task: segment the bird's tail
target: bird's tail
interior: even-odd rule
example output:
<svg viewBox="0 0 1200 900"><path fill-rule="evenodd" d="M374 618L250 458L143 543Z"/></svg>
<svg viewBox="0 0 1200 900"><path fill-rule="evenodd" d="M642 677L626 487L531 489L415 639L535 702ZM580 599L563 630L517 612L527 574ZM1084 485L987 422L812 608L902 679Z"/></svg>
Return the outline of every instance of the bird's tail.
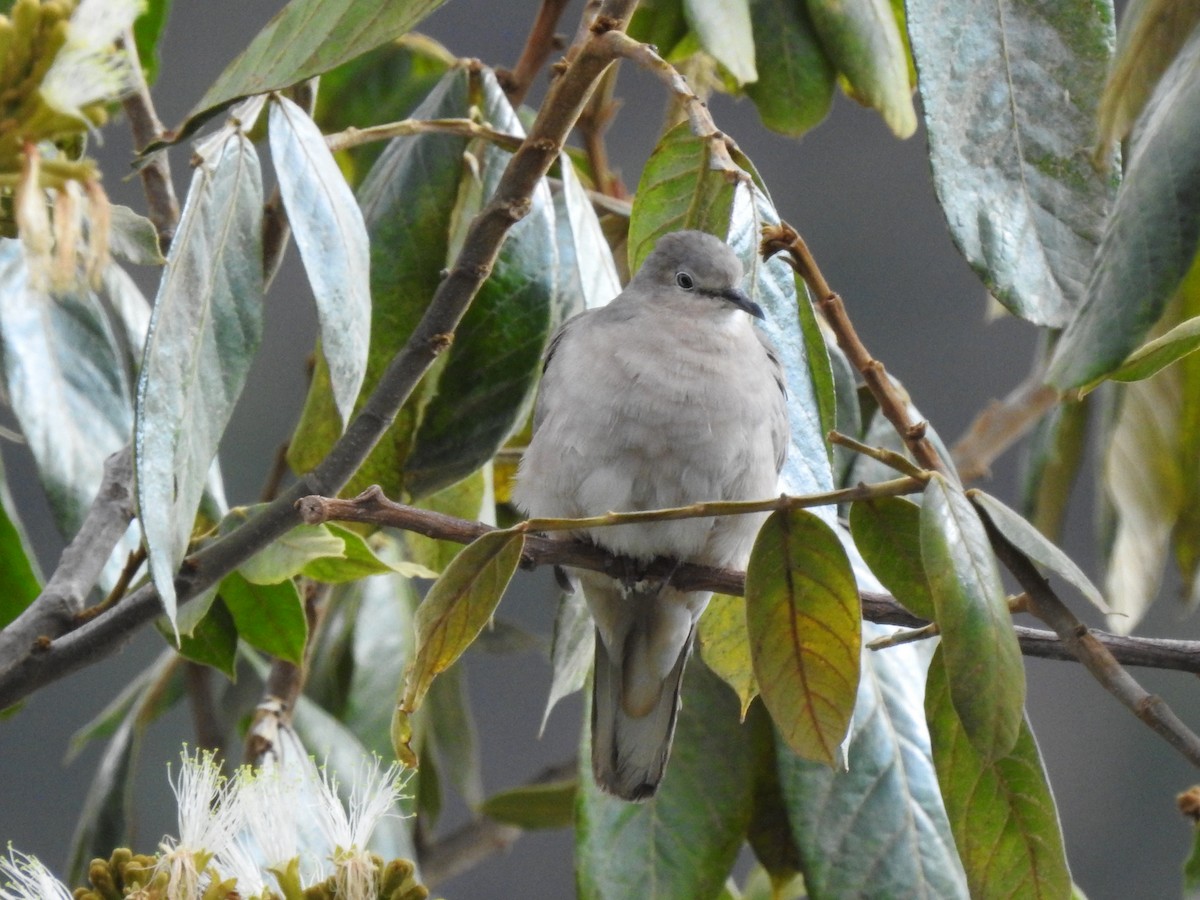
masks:
<svg viewBox="0 0 1200 900"><path fill-rule="evenodd" d="M596 634L592 711L592 765L596 782L604 791L628 800L644 800L653 796L663 776L669 755L679 708L682 676L693 642L694 626L682 647L674 664L660 684L658 696L632 715L626 691L630 672L625 671L626 665L637 663L624 647L619 655L611 654L600 634Z"/></svg>

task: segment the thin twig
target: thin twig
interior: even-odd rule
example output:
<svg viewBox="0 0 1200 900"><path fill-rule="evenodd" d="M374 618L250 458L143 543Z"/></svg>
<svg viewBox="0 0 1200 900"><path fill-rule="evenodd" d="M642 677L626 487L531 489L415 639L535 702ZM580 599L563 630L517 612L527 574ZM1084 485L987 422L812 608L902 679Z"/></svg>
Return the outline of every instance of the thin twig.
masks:
<svg viewBox="0 0 1200 900"><path fill-rule="evenodd" d="M535 76L555 49L561 49L560 41L554 30L569 0L542 0L538 13L517 63L511 71L497 71L497 77L514 109L520 105L528 91Z"/></svg>
<svg viewBox="0 0 1200 900"><path fill-rule="evenodd" d="M1014 576L1028 596L1028 608L1037 618L1051 626L1067 650L1084 665L1097 681L1144 723L1161 736L1195 766L1200 767L1200 737L1188 728L1160 698L1147 692L1122 666L1113 653L1066 607L1031 561L1013 546L996 530L982 509L981 514L997 557Z"/></svg>
<svg viewBox="0 0 1200 900"><path fill-rule="evenodd" d="M298 665L287 660L274 658L264 683L262 699L256 708L244 745L244 759L249 764L258 766L267 754L276 755L279 749L277 739L280 729L290 727L296 704L305 686L316 635L330 591L330 585L308 582L306 588L305 611L308 634L303 662Z"/></svg>
<svg viewBox="0 0 1200 900"><path fill-rule="evenodd" d="M855 452L869 457L910 477L918 479L923 483L929 482L930 473L911 462L908 458L901 454L883 447L873 447L848 436L832 430L828 435L829 443L845 447Z"/></svg>
<svg viewBox="0 0 1200 900"><path fill-rule="evenodd" d="M180 212L171 177L169 160L165 151L150 156L139 169L139 174L147 200L148 216L157 233L160 251L165 256L173 238ZM130 31L122 39L122 45L133 58L131 69L132 90L121 103L129 123L135 146L139 151L162 137L163 127L156 113L140 63L136 57L136 44Z"/></svg>
<svg viewBox="0 0 1200 900"><path fill-rule="evenodd" d="M859 337L850 320L840 296L830 288L803 239L789 224L783 223L777 226L766 226L763 230L761 249L764 260L782 252L785 259L805 282L834 334L839 346L849 361L860 373L882 412L896 430L919 464L926 469L939 472L957 480L926 436L927 422L913 422L909 414L907 401L895 388L882 363L871 355Z"/></svg>
<svg viewBox="0 0 1200 900"><path fill-rule="evenodd" d="M671 576L672 584L685 591L704 590L744 596L744 572L657 559L644 566L626 558L615 556L588 541L527 534L525 540L522 563L527 568L550 565L579 567L602 572L618 578L634 569L651 578ZM389 501L376 486L351 500L305 497L299 504L305 520L314 523L332 520L362 522L416 532L431 538L466 544L495 529L488 525ZM1200 674L1200 641L1190 641L1133 637L1093 630L1089 633L1107 648L1121 664ZM864 618L877 623L920 629L930 623L903 608L890 595L864 591L859 593ZM1024 655L1060 661L1077 661L1067 645L1052 632L1014 625Z"/></svg>
<svg viewBox="0 0 1200 900"><path fill-rule="evenodd" d="M423 884L430 888L474 867L491 855L507 850L525 832L520 827L481 817L419 849L419 860ZM545 769L525 784L529 786L569 780L577 775L578 761L571 760Z"/></svg>
<svg viewBox="0 0 1200 900"><path fill-rule="evenodd" d="M471 223L455 264L443 280L405 346L393 358L363 407L324 459L254 517L184 560L175 583L178 602L186 603L299 522L293 503L305 495L336 495L366 459L426 371L451 342L456 328L491 270L509 229L530 211L532 192L556 159L596 80L620 54L612 35L620 35L636 4L635 0L604 0L596 17L590 21L583 40L569 51L563 73L553 81L526 140L511 158L491 200ZM0 676L0 709L13 704L42 686L110 655L162 609L160 598L151 584L137 590L116 608L33 654L31 647L18 647L5 659L12 664Z"/></svg>
<svg viewBox="0 0 1200 900"><path fill-rule="evenodd" d="M485 140L513 153L520 147L523 139L519 136L500 131L470 119L462 118L444 118L440 119L409 119L362 128L349 127L342 131L326 135L325 140L328 147L334 152L377 141L388 140L396 137L426 134L446 134Z"/></svg>
<svg viewBox="0 0 1200 900"><path fill-rule="evenodd" d="M67 632L78 625L87 600L115 546L126 532L134 514L132 451L128 446L106 459L100 489L78 532L62 553L58 566L38 597L13 621L0 632L0 679L4 678L38 647ZM10 705L0 700L0 708Z"/></svg>
<svg viewBox="0 0 1200 900"><path fill-rule="evenodd" d="M183 663L187 693L190 703L195 741L198 747L220 752L224 750L224 730L221 726L212 689L211 678L213 671L211 667L188 660Z"/></svg>
<svg viewBox="0 0 1200 900"><path fill-rule="evenodd" d="M635 40L622 33L615 32L607 36L616 53L630 60L656 77L671 91L687 117L691 131L696 136L709 142L710 159L708 164L738 178L747 177L730 155L729 148L735 145L732 139L717 128L707 106L677 69L661 57L653 47Z"/></svg>
<svg viewBox="0 0 1200 900"><path fill-rule="evenodd" d="M617 67L612 67L601 79L581 115L577 126L590 167L593 181L599 193L621 199L628 197L628 192L618 176L613 171L609 162L605 135L620 105L620 101L614 99L615 85L618 71Z"/></svg>
<svg viewBox="0 0 1200 900"><path fill-rule="evenodd" d="M975 419L951 449L951 455L963 481L968 482L987 475L992 462L1033 427L1060 399L1057 390L1045 384L1040 370L1034 373L1001 401L993 401Z"/></svg>

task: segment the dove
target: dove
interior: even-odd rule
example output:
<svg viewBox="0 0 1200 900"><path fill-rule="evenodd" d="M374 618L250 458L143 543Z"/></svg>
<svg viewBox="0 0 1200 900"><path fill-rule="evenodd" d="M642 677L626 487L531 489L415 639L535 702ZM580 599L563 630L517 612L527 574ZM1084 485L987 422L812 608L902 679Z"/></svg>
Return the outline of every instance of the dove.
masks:
<svg viewBox="0 0 1200 900"><path fill-rule="evenodd" d="M709 501L740 501L774 497L789 441L785 380L776 352L754 320L765 318L762 310L740 287L743 266L728 244L702 231L678 231L663 235L624 290L605 306L583 312L564 323L549 341L535 407L532 438L522 457L513 499L529 517L577 517L674 507ZM652 797L665 773L680 704L682 676L694 642L697 622L712 593L679 591L664 578L615 578L590 570L568 569L567 576L581 587L596 628L591 718L593 775L600 789L630 801ZM583 529L565 536L584 539L639 566L661 557L681 563L744 569L765 514L694 518Z"/></svg>

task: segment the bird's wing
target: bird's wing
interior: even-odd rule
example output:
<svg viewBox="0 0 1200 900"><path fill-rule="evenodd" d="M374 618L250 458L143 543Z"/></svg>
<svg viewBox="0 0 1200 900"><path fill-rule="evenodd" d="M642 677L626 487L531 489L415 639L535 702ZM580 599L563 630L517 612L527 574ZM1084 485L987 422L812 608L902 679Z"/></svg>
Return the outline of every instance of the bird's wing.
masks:
<svg viewBox="0 0 1200 900"><path fill-rule="evenodd" d="M549 341L543 356L542 367L542 380L555 377L551 372L553 359L565 336L588 314L582 313L571 318L564 323L554 332ZM532 429L534 434L545 417L545 405L544 400L546 393L540 386L535 404Z"/></svg>
<svg viewBox="0 0 1200 900"><path fill-rule="evenodd" d="M755 328L754 331L764 349L771 368L773 377L779 391L771 408L772 420L772 436L775 454L777 473L781 471L786 459L790 438L790 432L787 413L787 390L785 373L777 351L772 341L760 328Z"/></svg>

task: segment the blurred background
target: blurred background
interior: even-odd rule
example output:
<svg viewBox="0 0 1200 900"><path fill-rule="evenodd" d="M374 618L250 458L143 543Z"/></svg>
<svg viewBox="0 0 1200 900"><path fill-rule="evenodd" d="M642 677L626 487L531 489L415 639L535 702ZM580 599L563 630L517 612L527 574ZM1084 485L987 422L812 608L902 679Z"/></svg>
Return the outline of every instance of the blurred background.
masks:
<svg viewBox="0 0 1200 900"><path fill-rule="evenodd" d="M957 438L984 404L1009 392L1027 373L1037 335L1032 327L1008 317L988 322L985 290L952 246L932 189L922 131L908 141L897 141L876 116L839 96L829 119L799 141L763 129L753 105L718 95L711 103L717 126L734 137L761 172L780 213L802 233L868 346L906 386L925 416L949 442ZM1174 796L1199 779L1188 763L1114 701L1076 664L1029 660L1029 712L1058 802L1074 878L1090 899L1178 896L1181 865L1191 843L1191 827L1175 811ZM17 714L0 723L0 839L61 870L101 747L94 744L69 765L63 764L69 738L161 649L161 639L147 629L121 654L35 694ZM264 344L223 445L222 460L230 503L255 501L278 446L289 434L305 396L305 360L313 348L316 315L293 248L268 297ZM555 709L544 737L536 736L551 674L546 660L535 652L504 656L472 652L467 663L488 792L515 785L575 754L581 705L575 696ZM280 7L283 0L178 0L161 44L162 69L152 93L166 125L176 125L220 71ZM567 831L524 835L510 851L437 888L446 898L559 898L573 895L572 842ZM457 54L497 66L512 66L537 9L535 0L496 5L451 0L419 27ZM148 850L176 826L165 766L192 732L183 704L151 729L143 747L137 849ZM617 87L625 103L612 130L610 152L632 190L659 129L666 99L657 83L626 66ZM29 486L18 501L45 571L51 571L61 547L21 447L3 447L12 482ZM544 577L518 576L499 615L548 637L553 619L553 594ZM127 177L131 148L123 120L115 121L98 149L112 200L144 210L139 183ZM1073 500L1063 547L1093 576L1091 482L1086 472ZM1163 696L1186 722L1200 724L1200 693L1187 675L1134 671L1148 689ZM1200 622L1179 617L1178 586L1168 580L1163 596L1138 633L1200 639ZM1015 505L1018 465L1012 450L998 462L985 488ZM189 179L186 147L171 155L181 202ZM565 12L560 31L573 31L583 4L578 0ZM443 816L442 830L461 824L467 814L461 807ZM530 100L536 103L546 84L540 77ZM1081 602L1072 604L1087 619L1091 611Z"/></svg>

